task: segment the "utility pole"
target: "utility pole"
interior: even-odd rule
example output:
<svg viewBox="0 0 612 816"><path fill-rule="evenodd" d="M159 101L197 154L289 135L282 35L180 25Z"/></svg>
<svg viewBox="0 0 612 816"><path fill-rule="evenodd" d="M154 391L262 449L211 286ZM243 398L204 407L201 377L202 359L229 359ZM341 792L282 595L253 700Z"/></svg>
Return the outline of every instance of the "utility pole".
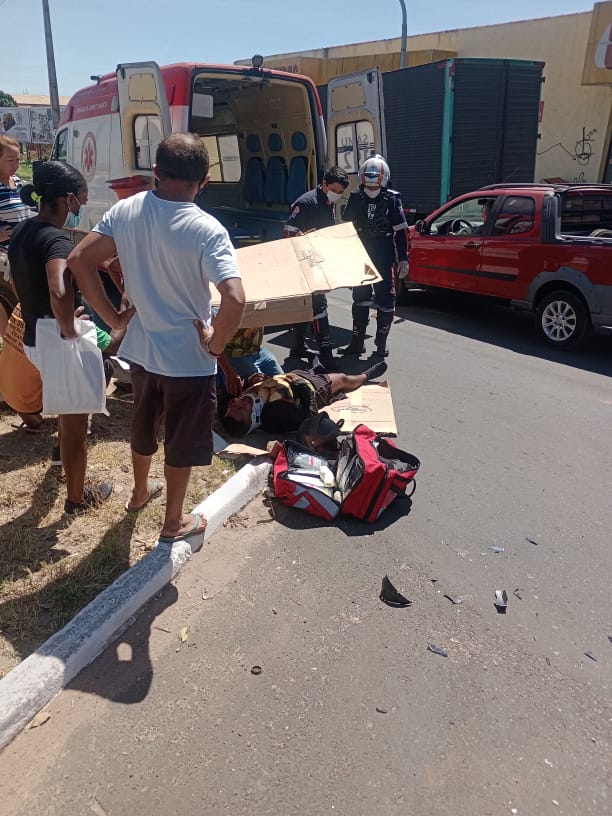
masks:
<svg viewBox="0 0 612 816"><path fill-rule="evenodd" d="M52 114L52 123L55 130L59 126L60 112L59 97L56 73L53 43L48 0L42 0L44 24L46 49L48 75L50 99Z"/></svg>
<svg viewBox="0 0 612 816"><path fill-rule="evenodd" d="M407 15L405 3L405 0L399 0L402 10L402 27L401 44L400 67L401 70L406 67L407 32Z"/></svg>

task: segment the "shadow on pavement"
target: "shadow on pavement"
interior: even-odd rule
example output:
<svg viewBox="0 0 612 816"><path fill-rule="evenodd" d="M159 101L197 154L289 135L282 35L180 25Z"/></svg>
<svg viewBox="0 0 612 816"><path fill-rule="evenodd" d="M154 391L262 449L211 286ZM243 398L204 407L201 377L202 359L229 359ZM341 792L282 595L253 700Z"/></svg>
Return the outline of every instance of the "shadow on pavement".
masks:
<svg viewBox="0 0 612 816"><path fill-rule="evenodd" d="M174 585L168 584L161 593L140 610L134 623L109 645L95 661L87 667L67 686L67 690L77 690L96 695L115 702L126 704L141 703L148 695L153 680L153 668L149 645L151 629L156 618L178 600L178 590Z"/></svg>
<svg viewBox="0 0 612 816"><path fill-rule="evenodd" d="M384 512L378 521L370 523L342 515L337 516L335 520L330 522L315 517L296 509L282 505L278 501L274 501L275 521L288 529L297 530L304 530L324 528L333 528L344 533L348 537L360 537L372 535L387 528L410 513L412 506L412 499L407 497L399 497Z"/></svg>
<svg viewBox="0 0 612 816"><path fill-rule="evenodd" d="M404 321L428 326L500 347L519 353L607 376L612 376L612 331L605 329L598 330L581 351L562 351L547 347L536 333L533 314L526 312L518 312L504 304L487 298L459 293L412 291L409 296L409 305L397 306L395 324Z"/></svg>

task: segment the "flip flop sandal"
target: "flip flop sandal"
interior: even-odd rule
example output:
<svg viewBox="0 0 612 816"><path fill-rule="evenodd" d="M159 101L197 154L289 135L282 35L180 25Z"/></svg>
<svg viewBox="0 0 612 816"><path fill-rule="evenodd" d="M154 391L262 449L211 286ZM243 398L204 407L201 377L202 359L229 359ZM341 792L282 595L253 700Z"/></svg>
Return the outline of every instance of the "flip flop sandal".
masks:
<svg viewBox="0 0 612 816"><path fill-rule="evenodd" d="M206 527L200 529L200 524L202 517L198 514L193 514L194 518L194 523L191 529L183 534L172 537L159 536L158 542L164 544L170 544L187 539L195 536L205 534Z"/></svg>
<svg viewBox="0 0 612 816"><path fill-rule="evenodd" d="M135 507L130 506L129 501L125 504L124 508L127 512L136 513L143 509L152 500L159 496L163 491L164 486L163 483L157 480L152 480L148 496L144 503Z"/></svg>
<svg viewBox="0 0 612 816"><path fill-rule="evenodd" d="M15 429L34 434L48 432L50 429L50 425L43 421L38 426L34 427L29 425L24 422L19 425L12 425Z"/></svg>

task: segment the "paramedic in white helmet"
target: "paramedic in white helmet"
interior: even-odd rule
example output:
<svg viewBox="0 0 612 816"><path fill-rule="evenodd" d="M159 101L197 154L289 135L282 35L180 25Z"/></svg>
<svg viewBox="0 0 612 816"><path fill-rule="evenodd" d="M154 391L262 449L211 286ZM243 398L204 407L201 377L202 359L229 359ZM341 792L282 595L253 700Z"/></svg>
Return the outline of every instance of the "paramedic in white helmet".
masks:
<svg viewBox="0 0 612 816"><path fill-rule="evenodd" d="M373 285L369 284L353 288L353 325L351 342L341 353L359 355L365 352L364 340L369 320L370 307L374 306L377 311L377 327L375 339L376 355L383 357L388 355L387 340L395 309L395 294L394 273L397 264L400 277L405 277L408 267L407 240L407 224L400 194L388 188L390 173L388 165L382 156L376 155L365 160L359 169L360 187L351 193L342 220L352 222L372 260L383 280Z"/></svg>

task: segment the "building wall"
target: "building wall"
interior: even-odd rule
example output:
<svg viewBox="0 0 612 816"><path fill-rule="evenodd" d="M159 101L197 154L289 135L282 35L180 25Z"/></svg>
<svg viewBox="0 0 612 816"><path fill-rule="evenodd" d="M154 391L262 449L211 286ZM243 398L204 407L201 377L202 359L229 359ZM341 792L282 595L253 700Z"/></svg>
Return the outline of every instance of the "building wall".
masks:
<svg viewBox="0 0 612 816"><path fill-rule="evenodd" d="M506 58L545 61L545 82L542 90L543 110L536 168L536 180L558 177L571 181L597 182L603 179L610 137L612 101L612 86L582 86L581 82L592 12L576 14L412 36L408 38L408 51L431 49L456 52L458 57ZM385 40L312 50L290 55L276 55L265 60L268 65L273 60L301 57L333 58L397 52L400 48L400 38Z"/></svg>

